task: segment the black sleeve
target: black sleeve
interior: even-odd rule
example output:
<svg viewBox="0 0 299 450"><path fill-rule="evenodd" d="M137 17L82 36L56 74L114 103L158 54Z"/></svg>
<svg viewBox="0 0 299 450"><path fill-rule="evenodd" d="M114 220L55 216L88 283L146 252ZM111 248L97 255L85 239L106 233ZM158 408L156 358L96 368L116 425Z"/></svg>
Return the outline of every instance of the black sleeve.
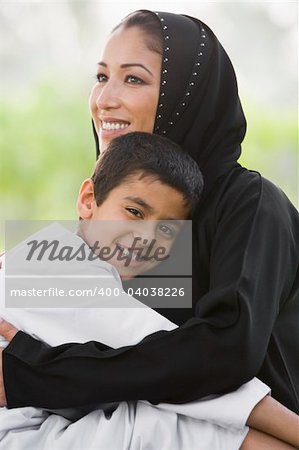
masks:
<svg viewBox="0 0 299 450"><path fill-rule="evenodd" d="M66 344L51 348L20 331L3 353L5 387L9 408L28 405L49 408L64 408L105 402L144 399L157 403L161 401L175 403L187 402L209 394L222 393L234 389L257 374L265 357L272 329L279 311L279 305L292 283L293 271L286 275L284 269L299 257L294 251L294 238L290 219L286 207L284 215L281 210L285 201L269 186L261 185L261 192L257 195L250 195L245 191L233 196L235 200L218 211L218 220L211 251L210 291L198 301L198 315L170 333L165 331L152 334L136 345L115 350L97 342L88 342L84 344Z"/></svg>

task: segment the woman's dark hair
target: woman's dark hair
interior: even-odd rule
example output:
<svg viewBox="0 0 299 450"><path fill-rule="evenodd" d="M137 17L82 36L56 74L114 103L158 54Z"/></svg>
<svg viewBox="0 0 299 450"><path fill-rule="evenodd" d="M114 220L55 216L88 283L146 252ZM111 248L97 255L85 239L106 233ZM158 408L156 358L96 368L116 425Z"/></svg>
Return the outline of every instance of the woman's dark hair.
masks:
<svg viewBox="0 0 299 450"><path fill-rule="evenodd" d="M153 134L141 132L133 132L113 139L110 143L104 153L99 156L94 173L91 178L94 184L95 199L98 207L104 202L110 192L133 175L137 173L142 173L140 179L150 176L164 184L168 185L182 193L188 206L192 212L196 206L200 198L203 187L203 179L199 168L196 162L176 144L166 138Z"/></svg>
<svg viewBox="0 0 299 450"><path fill-rule="evenodd" d="M163 34L161 29L160 22L154 13L144 10L140 10L132 13L125 17L112 31L112 33L116 30L121 27L125 28L138 27L144 32L145 36L145 42L148 49L152 51L156 52L162 55L163 51Z"/></svg>

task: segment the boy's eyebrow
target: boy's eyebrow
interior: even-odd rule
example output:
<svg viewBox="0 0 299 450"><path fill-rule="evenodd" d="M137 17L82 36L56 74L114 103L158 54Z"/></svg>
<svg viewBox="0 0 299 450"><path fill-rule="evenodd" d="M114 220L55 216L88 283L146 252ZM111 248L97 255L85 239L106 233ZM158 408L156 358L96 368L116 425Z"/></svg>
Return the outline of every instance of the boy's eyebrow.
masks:
<svg viewBox="0 0 299 450"><path fill-rule="evenodd" d="M139 197L128 196L123 199L127 200L132 201L148 210L149 212L153 212L154 210L154 208L147 203L140 197ZM173 217L166 217L162 220L165 221L170 221L175 225L179 227L181 227L183 222L183 219L177 219Z"/></svg>
<svg viewBox="0 0 299 450"><path fill-rule="evenodd" d="M121 64L120 67L122 68L137 67L135 66L140 67L144 69L146 71L152 76L153 76L152 72L145 66L143 64L139 63L127 63L125 64ZM97 63L99 64L98 65L102 66L106 68L109 66L105 63L106 62L101 61Z"/></svg>
<svg viewBox="0 0 299 450"><path fill-rule="evenodd" d="M125 200L129 200L132 201L148 210L149 211L151 212L154 211L154 208L147 203L140 197L127 196L126 198L125 196Z"/></svg>

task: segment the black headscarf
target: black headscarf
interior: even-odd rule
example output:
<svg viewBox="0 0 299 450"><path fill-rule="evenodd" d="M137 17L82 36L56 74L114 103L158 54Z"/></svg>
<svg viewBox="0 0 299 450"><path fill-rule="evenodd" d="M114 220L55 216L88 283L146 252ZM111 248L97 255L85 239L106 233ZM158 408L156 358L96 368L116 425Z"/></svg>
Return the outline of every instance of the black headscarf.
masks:
<svg viewBox="0 0 299 450"><path fill-rule="evenodd" d="M236 165L241 152L241 143L244 137L246 129L246 122L239 99L236 79L234 70L228 56L216 37L209 27L199 20L188 16L162 12L152 12L160 22L164 41L162 61L160 93L154 129L154 133L166 136L177 143L197 161L203 173L206 193L218 177L222 175ZM97 135L94 128L94 132L98 154L99 148Z"/></svg>

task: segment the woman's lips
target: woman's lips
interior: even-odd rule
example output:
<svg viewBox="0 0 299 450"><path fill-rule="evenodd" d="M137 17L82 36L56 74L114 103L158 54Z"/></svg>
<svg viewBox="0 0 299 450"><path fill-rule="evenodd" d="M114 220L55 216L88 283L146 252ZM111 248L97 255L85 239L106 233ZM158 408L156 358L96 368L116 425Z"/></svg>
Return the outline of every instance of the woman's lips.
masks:
<svg viewBox="0 0 299 450"><path fill-rule="evenodd" d="M102 119L100 122L100 134L102 138L108 138L115 137L115 136L127 133L127 130L130 125L130 122L125 121L118 119L110 119L108 118L104 120Z"/></svg>
<svg viewBox="0 0 299 450"><path fill-rule="evenodd" d="M101 128L104 130L122 130L128 127L130 124L129 122L119 121L101 121Z"/></svg>

